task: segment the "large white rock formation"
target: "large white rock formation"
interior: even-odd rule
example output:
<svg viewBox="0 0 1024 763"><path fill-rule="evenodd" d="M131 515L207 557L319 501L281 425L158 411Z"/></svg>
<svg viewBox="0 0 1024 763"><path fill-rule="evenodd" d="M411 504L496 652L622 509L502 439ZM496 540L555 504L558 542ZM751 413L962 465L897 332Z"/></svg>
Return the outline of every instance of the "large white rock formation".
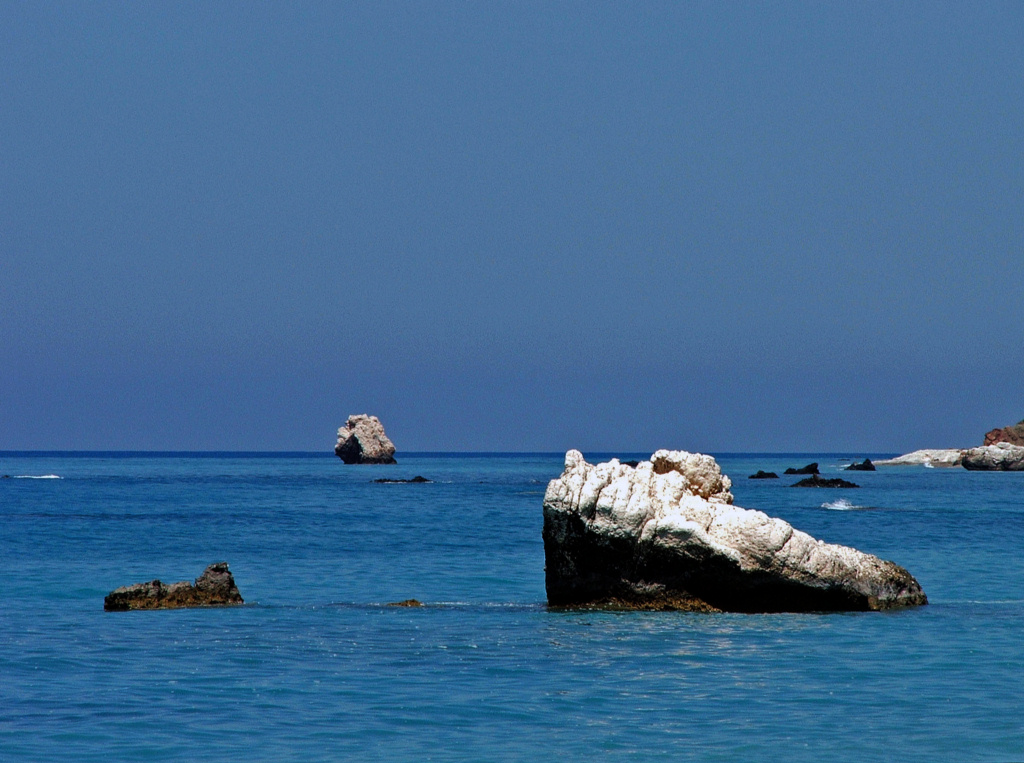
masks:
<svg viewBox="0 0 1024 763"><path fill-rule="evenodd" d="M381 423L377 417L362 414L350 416L344 426L339 428L335 454L347 464L394 464L395 446L387 436Z"/></svg>
<svg viewBox="0 0 1024 763"><path fill-rule="evenodd" d="M936 467L955 467L961 464L963 451L959 449L926 449L916 451L891 459L877 460L873 462L876 466L907 465L928 465Z"/></svg>
<svg viewBox="0 0 1024 763"><path fill-rule="evenodd" d="M1024 471L1024 446L1016 445L1006 442L999 442L995 444L964 450L962 464L966 469L973 470L1008 471Z"/></svg>
<svg viewBox="0 0 1024 763"><path fill-rule="evenodd" d="M711 456L661 449L634 468L615 460L597 465L588 464L579 451L566 453L564 474L549 483L543 503L547 598L552 605L593 605L632 608L719 610L747 612L869 610L925 604L928 600L917 582L903 567L847 547L824 543L774 517L732 506L731 483Z"/></svg>

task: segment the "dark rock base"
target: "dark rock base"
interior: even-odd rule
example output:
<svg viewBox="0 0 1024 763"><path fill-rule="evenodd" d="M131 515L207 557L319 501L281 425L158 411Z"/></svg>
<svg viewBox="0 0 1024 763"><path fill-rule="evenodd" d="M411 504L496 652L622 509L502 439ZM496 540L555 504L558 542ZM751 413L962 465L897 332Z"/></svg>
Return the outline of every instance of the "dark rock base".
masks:
<svg viewBox="0 0 1024 763"><path fill-rule="evenodd" d="M745 571L735 560L710 554L689 560L651 545L640 549L629 539L609 537L590 531L578 516L546 511L544 529L548 605L557 608L756 613L799 612L869 611L927 604L927 598L910 573L889 562L891 597L884 600L837 585L816 585L783 580L771 574Z"/></svg>
<svg viewBox="0 0 1024 763"><path fill-rule="evenodd" d="M859 485L840 478L831 478L833 479L821 478L818 474L800 481L790 487L823 488L858 488Z"/></svg>

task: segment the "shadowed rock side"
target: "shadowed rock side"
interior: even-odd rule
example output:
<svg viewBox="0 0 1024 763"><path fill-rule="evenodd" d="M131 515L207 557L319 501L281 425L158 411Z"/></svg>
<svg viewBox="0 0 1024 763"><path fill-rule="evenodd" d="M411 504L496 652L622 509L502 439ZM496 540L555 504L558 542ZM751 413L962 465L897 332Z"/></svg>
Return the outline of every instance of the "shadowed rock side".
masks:
<svg viewBox="0 0 1024 763"><path fill-rule="evenodd" d="M983 446L987 446L996 444L1000 442L1005 442L1013 445L1024 446L1024 420L1015 425L1007 427L994 429L985 434Z"/></svg>
<svg viewBox="0 0 1024 763"><path fill-rule="evenodd" d="M969 470L1002 471L1024 471L1024 447L1005 442L1000 442L992 445L969 449L963 452L962 466Z"/></svg>
<svg viewBox="0 0 1024 763"><path fill-rule="evenodd" d="M394 455L396 451L395 446L385 434L383 426L377 417L362 414L350 416L345 425L338 430L338 437L334 453L347 464L395 464Z"/></svg>
<svg viewBox="0 0 1024 763"><path fill-rule="evenodd" d="M732 506L731 483L711 456L661 450L634 469L615 460L595 466L586 462L579 451L568 451L562 476L550 482L543 502L547 600L554 606L604 606L610 608L753 612L870 610L926 604L927 599L916 580L902 567L851 548L820 542L777 518Z"/></svg>
<svg viewBox="0 0 1024 763"><path fill-rule="evenodd" d="M194 584L184 581L166 585L158 580L117 588L105 597L104 606L105 611L117 611L226 606L236 605L244 603L226 562L210 564Z"/></svg>

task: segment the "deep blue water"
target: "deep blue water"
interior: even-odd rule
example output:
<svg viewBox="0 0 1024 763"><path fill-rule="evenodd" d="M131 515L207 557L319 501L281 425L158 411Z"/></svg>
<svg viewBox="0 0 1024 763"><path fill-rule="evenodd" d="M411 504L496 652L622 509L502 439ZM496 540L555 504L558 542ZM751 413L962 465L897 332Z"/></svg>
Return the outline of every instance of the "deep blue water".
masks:
<svg viewBox="0 0 1024 763"><path fill-rule="evenodd" d="M59 475L61 479L0 479L0 760L153 761L395 761L718 760L1024 761L1024 475L906 467L843 475L862 485L860 490L791 490L795 478L752 482L745 475L818 461L831 477L845 461L838 455L721 455L739 506L767 511L824 540L851 545L907 566L930 596L930 606L901 612L770 616L546 611L544 593L541 503L547 481L562 472L562 454L486 455L401 454L395 467L346 466L329 454L0 454L0 475ZM228 560L247 606L228 609L104 613L102 597L116 586L158 578L166 582L195 578L208 563ZM430 485L374 484L373 478L419 475L438 481ZM420 610L382 606L409 597L428 604ZM862 509L822 508L841 498Z"/></svg>

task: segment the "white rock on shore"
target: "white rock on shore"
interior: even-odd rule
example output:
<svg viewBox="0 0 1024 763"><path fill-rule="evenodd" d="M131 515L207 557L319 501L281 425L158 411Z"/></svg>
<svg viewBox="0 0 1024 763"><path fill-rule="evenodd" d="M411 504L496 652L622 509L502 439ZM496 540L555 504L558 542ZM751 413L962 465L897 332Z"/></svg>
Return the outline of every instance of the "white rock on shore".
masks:
<svg viewBox="0 0 1024 763"><path fill-rule="evenodd" d="M824 543L765 513L732 506L731 483L711 456L662 449L634 468L615 460L597 465L588 464L578 450L566 453L564 474L549 483L544 500L544 536L548 601L551 605L753 612L870 610L924 604L928 601L918 582L902 567L852 548Z"/></svg>
<svg viewBox="0 0 1024 763"><path fill-rule="evenodd" d="M925 465L937 467L960 467L964 451L960 449L925 449L912 452L892 459L876 460L872 462L877 466Z"/></svg>
<svg viewBox="0 0 1024 763"><path fill-rule="evenodd" d="M1024 471L1024 446L1016 445L1006 442L999 442L992 445L973 448L964 451L962 464L965 469L972 470L1003 471Z"/></svg>

